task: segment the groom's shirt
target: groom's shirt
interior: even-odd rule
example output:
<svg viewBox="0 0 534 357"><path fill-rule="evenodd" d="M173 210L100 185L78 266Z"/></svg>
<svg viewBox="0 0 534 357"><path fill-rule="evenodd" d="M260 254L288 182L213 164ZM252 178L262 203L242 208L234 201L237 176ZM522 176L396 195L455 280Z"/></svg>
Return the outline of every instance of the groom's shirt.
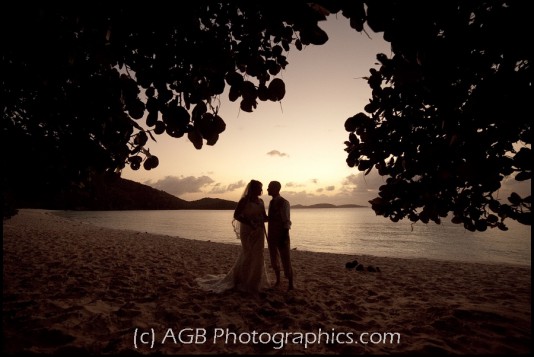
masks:
<svg viewBox="0 0 534 357"><path fill-rule="evenodd" d="M271 200L269 204L268 217L268 223L269 229L291 229L290 210L290 206L287 200L280 196L276 196Z"/></svg>

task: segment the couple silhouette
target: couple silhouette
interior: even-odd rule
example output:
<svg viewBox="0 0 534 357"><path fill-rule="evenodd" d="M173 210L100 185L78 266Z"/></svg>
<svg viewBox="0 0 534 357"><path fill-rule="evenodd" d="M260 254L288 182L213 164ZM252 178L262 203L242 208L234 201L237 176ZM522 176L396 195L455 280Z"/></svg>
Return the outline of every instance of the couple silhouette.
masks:
<svg viewBox="0 0 534 357"><path fill-rule="evenodd" d="M263 191L263 184L256 180L251 180L247 185L241 198L234 212L232 224L237 237L241 242L241 249L234 265L226 275L212 275L196 279L201 288L208 291L221 292L229 290L236 290L249 293L258 293L271 287L266 270L264 258L264 238L267 238L271 266L274 271L276 280L274 286L280 286L281 266L288 281L288 290L294 290L293 272L290 256L290 240L289 231L291 227L289 202L280 195L281 185L278 181L271 181L268 186L267 191L272 198L269 204L267 215L264 203L260 196ZM265 222L268 222L268 230L265 229Z"/></svg>

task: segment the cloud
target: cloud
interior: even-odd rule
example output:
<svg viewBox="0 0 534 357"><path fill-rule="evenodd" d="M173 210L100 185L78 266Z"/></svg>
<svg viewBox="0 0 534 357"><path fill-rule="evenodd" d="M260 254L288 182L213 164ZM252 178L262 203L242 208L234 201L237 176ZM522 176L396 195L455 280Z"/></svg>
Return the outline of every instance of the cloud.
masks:
<svg viewBox="0 0 534 357"><path fill-rule="evenodd" d="M377 197L379 187L386 184L387 176L381 176L375 171L371 171L370 175L365 175L361 172L347 176L342 182L341 192L348 195L362 193L372 194ZM505 201L512 192L516 192L523 197L531 195L531 180L521 182L517 181L510 176L505 178L502 182L501 188L493 195Z"/></svg>
<svg viewBox="0 0 534 357"><path fill-rule="evenodd" d="M241 180L236 183L231 184L227 186L228 191L233 191L240 188L244 187L247 184L242 180Z"/></svg>
<svg viewBox="0 0 534 357"><path fill-rule="evenodd" d="M267 155L271 156L288 157L290 156L286 153L281 152L277 150L272 150L268 152Z"/></svg>
<svg viewBox="0 0 534 357"><path fill-rule="evenodd" d="M217 194L223 194L225 193L234 191L245 186L246 184L243 180L239 180L241 181L224 186L219 183L216 184L210 191L210 193Z"/></svg>
<svg viewBox="0 0 534 357"><path fill-rule="evenodd" d="M346 177L342 182L342 186L340 191L346 193L365 193L378 192L379 187L385 184L386 178L379 175L375 172L373 170L370 174L366 175L362 173L352 174Z"/></svg>
<svg viewBox="0 0 534 357"><path fill-rule="evenodd" d="M305 185L303 184L301 184L293 182L289 182L285 184L284 187L292 188L301 187L305 187Z"/></svg>
<svg viewBox="0 0 534 357"><path fill-rule="evenodd" d="M343 179L341 188L339 189L338 194L331 198L335 199L343 197L353 199L357 202L364 202L366 205L368 200L373 198L378 197L379 187L386 184L387 176L380 176L376 171L371 171L370 175L365 175L361 172L347 176ZM502 186L498 191L494 193L494 197L501 200L506 203L509 201L507 199L513 191L524 197L531 195L531 180L520 182L515 180L511 177L508 177L502 181Z"/></svg>
<svg viewBox="0 0 534 357"><path fill-rule="evenodd" d="M316 189L315 193L316 192L321 193L325 191L329 191L330 192L335 190L335 186L326 186L328 187L323 187Z"/></svg>
<svg viewBox="0 0 534 357"><path fill-rule="evenodd" d="M338 205L345 204L355 204L368 205L368 200L373 197L366 193L367 194L356 193L335 193L335 186L327 186L313 191L312 193L305 190L299 191L289 189L281 191L281 195L288 200L293 205L299 204L306 205L310 205L320 203L329 203ZM267 196L266 200L270 200Z"/></svg>
<svg viewBox="0 0 534 357"><path fill-rule="evenodd" d="M292 205L299 204L308 205L320 203L330 203L338 205L347 204L356 204L368 206L368 201L378 196L378 187L384 184L386 179L373 172L366 176L362 172L350 175L340 180L339 185L319 186L311 189L310 184L318 185L320 180L316 179L309 179L306 184L293 181L283 184L281 195L290 201ZM264 199L269 200L269 197L265 194Z"/></svg>
<svg viewBox="0 0 534 357"><path fill-rule="evenodd" d="M210 193L218 194L226 192L226 188L221 185L220 183L215 183L210 191Z"/></svg>
<svg viewBox="0 0 534 357"><path fill-rule="evenodd" d="M198 177L190 176L185 177L181 176L180 177L174 176L166 176L166 177L155 182L149 181L143 183L154 188L162 190L173 195L178 196L188 193L192 193L201 192L203 188L210 185L214 183L214 180L207 176L202 176Z"/></svg>

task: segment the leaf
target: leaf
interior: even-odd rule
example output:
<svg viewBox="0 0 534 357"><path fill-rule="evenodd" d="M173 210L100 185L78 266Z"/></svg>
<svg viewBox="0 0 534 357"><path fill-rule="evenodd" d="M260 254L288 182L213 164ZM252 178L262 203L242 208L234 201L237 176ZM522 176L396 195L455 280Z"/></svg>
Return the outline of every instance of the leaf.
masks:
<svg viewBox="0 0 534 357"><path fill-rule="evenodd" d="M498 228L503 231L508 231L508 227L504 224L505 223L499 222L497 225Z"/></svg>
<svg viewBox="0 0 534 357"><path fill-rule="evenodd" d="M158 120L158 111L152 111L154 112L149 112L146 119L146 125L149 127L151 127L155 125Z"/></svg>
<svg viewBox="0 0 534 357"><path fill-rule="evenodd" d="M142 118L144 114L145 108L145 106L143 102L139 100L134 101L127 104L127 109L129 113L129 114L132 118L137 120Z"/></svg>
<svg viewBox="0 0 534 357"><path fill-rule="evenodd" d="M513 159L515 166L521 169L521 168L525 168L532 169L532 153L531 149L524 147L523 147L514 155Z"/></svg>
<svg viewBox="0 0 534 357"><path fill-rule="evenodd" d="M224 78L220 77L215 77L210 80L209 84L209 88L211 92L211 95L218 95L223 93L224 91L225 86L225 82Z"/></svg>
<svg viewBox="0 0 534 357"><path fill-rule="evenodd" d="M242 75L236 72L229 72L226 76L225 80L231 87L235 87L234 86L238 87L242 84L244 80Z"/></svg>
<svg viewBox="0 0 534 357"><path fill-rule="evenodd" d="M149 97L147 100L146 105L146 109L149 113L156 112L160 109L159 108L158 100L152 97Z"/></svg>
<svg viewBox="0 0 534 357"><path fill-rule="evenodd" d="M478 222L477 220L475 227L476 225L476 230L482 232L487 230L487 222L483 220L479 220Z"/></svg>
<svg viewBox="0 0 534 357"><path fill-rule="evenodd" d="M282 79L276 78L269 83L268 89L269 99L272 101L279 101L283 99L285 95L285 84Z"/></svg>
<svg viewBox="0 0 534 357"><path fill-rule="evenodd" d="M262 101L267 101L269 98L269 92L267 86L264 84L260 84L260 85L258 88L258 99L260 99Z"/></svg>
<svg viewBox="0 0 534 357"><path fill-rule="evenodd" d="M144 130L138 123L131 119L130 119L129 123L134 127L139 130L142 131Z"/></svg>
<svg viewBox="0 0 534 357"><path fill-rule="evenodd" d="M195 106L195 107L192 112L192 118L193 122L197 122L196 121L201 119L203 115L207 112L207 108L206 104L202 101Z"/></svg>
<svg viewBox="0 0 534 357"><path fill-rule="evenodd" d="M354 29L359 32L363 31L365 22L364 18L357 18L353 16L353 17L350 18L350 27Z"/></svg>
<svg viewBox="0 0 534 357"><path fill-rule="evenodd" d="M306 44L321 45L325 44L328 40L328 36L325 31L324 31L316 24L308 24L301 29L301 37L302 43Z"/></svg>
<svg viewBox="0 0 534 357"><path fill-rule="evenodd" d="M134 140L134 144L139 146L143 146L147 143L148 139L148 137L145 131L141 131L135 136Z"/></svg>
<svg viewBox="0 0 534 357"><path fill-rule="evenodd" d="M243 111L251 113L252 111L253 113L253 109L256 108L257 104L255 100L250 100L242 99L242 101L240 103L240 107Z"/></svg>
<svg viewBox="0 0 534 357"><path fill-rule="evenodd" d="M146 131L148 132L148 134L154 142L158 142L156 140L150 131Z"/></svg>
<svg viewBox="0 0 534 357"><path fill-rule="evenodd" d="M275 76L280 72L281 68L281 67L279 64L272 60L268 60L267 62L267 66L269 74Z"/></svg>
<svg viewBox="0 0 534 357"><path fill-rule="evenodd" d="M235 102L241 95L240 90L237 86L233 86L230 88L229 95L229 99L231 102Z"/></svg>
<svg viewBox="0 0 534 357"><path fill-rule="evenodd" d="M224 121L219 115L215 115L213 119L213 125L216 133L219 134L225 131L226 127L226 123Z"/></svg>
<svg viewBox="0 0 534 357"><path fill-rule="evenodd" d="M376 33L385 31L388 13L389 8L383 7L381 2L373 2L370 4L368 4L367 13L367 25Z"/></svg>
<svg viewBox="0 0 534 357"><path fill-rule="evenodd" d="M193 144L196 149L199 150L202 148L203 144L203 139L199 131L195 129L188 132L188 138Z"/></svg>
<svg viewBox="0 0 534 357"><path fill-rule="evenodd" d="M451 220L451 222L455 224L459 224L463 223L463 221L462 217L458 216L454 216Z"/></svg>
<svg viewBox="0 0 534 357"><path fill-rule="evenodd" d="M344 126L345 126L345 130L349 132L353 132L365 121L370 119L367 115L361 112L351 117L346 120Z"/></svg>
<svg viewBox="0 0 534 357"><path fill-rule="evenodd" d="M160 120L158 120L155 125L154 132L155 133L158 135L162 134L166 130L166 126L164 122Z"/></svg>
<svg viewBox="0 0 534 357"><path fill-rule="evenodd" d="M150 98L151 96L152 98L155 94L155 90L154 87L150 87L145 90L145 95Z"/></svg>
<svg viewBox="0 0 534 357"><path fill-rule="evenodd" d="M490 214L489 214L487 218L487 222L491 224L494 224L498 222L498 217L496 215Z"/></svg>
<svg viewBox="0 0 534 357"><path fill-rule="evenodd" d="M255 101L258 95L255 85L252 82L248 81L244 81L241 87L241 94L244 100L251 101Z"/></svg>
<svg viewBox="0 0 534 357"><path fill-rule="evenodd" d="M509 197L508 196L508 201L514 205L518 205L521 204L522 200L520 196L516 193L514 192L513 191Z"/></svg>
<svg viewBox="0 0 534 357"><path fill-rule="evenodd" d="M157 156L153 155L151 155L151 156L147 158L143 164L143 166L146 170L150 170L157 167L159 164L159 160Z"/></svg>
<svg viewBox="0 0 534 357"><path fill-rule="evenodd" d="M520 172L515 176L515 180L520 181L524 181L528 180L532 178L532 173L530 172Z"/></svg>
<svg viewBox="0 0 534 357"><path fill-rule="evenodd" d="M284 49L286 52L290 50L290 49L288 41L283 40L282 43L282 45Z"/></svg>
<svg viewBox="0 0 534 357"><path fill-rule="evenodd" d="M186 127L190 120L190 115L188 111L183 107L178 105L170 104L163 114L163 120L168 128L175 129L181 129Z"/></svg>
<svg viewBox="0 0 534 357"><path fill-rule="evenodd" d="M207 141L206 144L211 146L215 145L219 138L219 134L215 134L211 136L206 138Z"/></svg>
<svg viewBox="0 0 534 357"><path fill-rule="evenodd" d="M349 140L350 144L357 145L360 143L360 142L357 136L352 132L349 135Z"/></svg>

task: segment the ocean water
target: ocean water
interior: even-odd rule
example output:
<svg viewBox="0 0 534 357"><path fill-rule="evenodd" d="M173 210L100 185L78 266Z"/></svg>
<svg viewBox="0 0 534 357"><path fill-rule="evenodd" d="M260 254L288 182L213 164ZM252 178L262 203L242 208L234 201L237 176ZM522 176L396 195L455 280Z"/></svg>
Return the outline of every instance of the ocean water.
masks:
<svg viewBox="0 0 534 357"><path fill-rule="evenodd" d="M417 223L413 224L407 220L394 223L383 217L377 215L369 208L336 208L332 209L295 209L291 211L292 228L290 232L292 248L308 251L347 254L357 256L362 254L386 257L421 258L489 263L498 263L531 266L531 227L508 221L509 231L494 229L483 232L469 232L459 225L455 225L444 219L441 225ZM160 210L158 211L54 211L60 216L81 221L102 227L124 229L208 241L239 244L232 227L232 210Z"/></svg>

